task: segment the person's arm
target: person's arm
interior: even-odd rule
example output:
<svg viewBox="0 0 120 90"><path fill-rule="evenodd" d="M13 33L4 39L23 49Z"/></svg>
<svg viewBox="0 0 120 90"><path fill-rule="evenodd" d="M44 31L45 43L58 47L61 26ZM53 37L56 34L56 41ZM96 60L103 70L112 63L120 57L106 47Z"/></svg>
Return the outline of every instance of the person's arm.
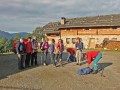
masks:
<svg viewBox="0 0 120 90"><path fill-rule="evenodd" d="M55 46L54 48L54 43L52 46L52 52L54 52Z"/></svg>
<svg viewBox="0 0 120 90"><path fill-rule="evenodd" d="M19 50L19 44L21 43L17 43L16 50L18 57L19 59L21 56Z"/></svg>
<svg viewBox="0 0 120 90"><path fill-rule="evenodd" d="M51 55L52 49L52 44L50 44L50 46L48 50L49 50L49 51Z"/></svg>
<svg viewBox="0 0 120 90"><path fill-rule="evenodd" d="M43 42L41 46L41 49L44 49L44 46L45 42Z"/></svg>
<svg viewBox="0 0 120 90"><path fill-rule="evenodd" d="M83 49L83 45L81 41L79 44L79 48L82 50Z"/></svg>
<svg viewBox="0 0 120 90"><path fill-rule="evenodd" d="M34 46L34 42L31 42L32 48L32 49L36 48Z"/></svg>

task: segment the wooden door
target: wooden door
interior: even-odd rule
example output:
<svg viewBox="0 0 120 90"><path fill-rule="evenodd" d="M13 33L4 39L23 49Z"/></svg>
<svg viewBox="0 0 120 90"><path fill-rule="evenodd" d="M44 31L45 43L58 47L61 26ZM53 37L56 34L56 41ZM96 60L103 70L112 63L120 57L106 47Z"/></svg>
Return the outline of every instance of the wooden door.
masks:
<svg viewBox="0 0 120 90"><path fill-rule="evenodd" d="M89 43L89 48L95 48L95 38L90 38Z"/></svg>

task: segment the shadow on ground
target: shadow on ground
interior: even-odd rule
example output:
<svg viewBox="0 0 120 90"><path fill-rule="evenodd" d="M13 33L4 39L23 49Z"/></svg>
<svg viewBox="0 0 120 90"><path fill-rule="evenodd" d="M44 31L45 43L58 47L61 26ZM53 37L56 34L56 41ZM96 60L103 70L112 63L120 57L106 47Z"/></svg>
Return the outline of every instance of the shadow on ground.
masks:
<svg viewBox="0 0 120 90"><path fill-rule="evenodd" d="M113 64L110 62L105 62L103 63L98 63L98 67L102 68L103 69Z"/></svg>
<svg viewBox="0 0 120 90"><path fill-rule="evenodd" d="M8 78L9 75L11 75L21 72L32 69L37 67L38 66L34 66L23 70L18 70L17 66L18 68L17 63L17 56L13 54L14 55L6 55L1 57L4 58L4 59L0 61L0 80L6 78ZM106 63L101 63L97 64L101 67L99 68L105 68L113 64L109 62L104 62ZM66 62L67 58L67 53L64 53L63 56L63 60L64 64L62 65L70 64ZM38 54L39 66L42 66L40 62L40 58L42 54L40 53ZM47 61L49 65L51 63L50 59L50 55L48 55L48 58ZM88 61L85 60L82 64L82 65L86 63Z"/></svg>
<svg viewBox="0 0 120 90"><path fill-rule="evenodd" d="M27 68L23 70L18 70L18 64L17 55L13 54L5 55L1 55L1 57L0 57L2 60L0 62L0 80L3 79L8 78L9 75L11 75L21 72L35 68L39 66L41 67L42 66L41 62L42 61L43 64L43 59L41 60L41 59L42 53L38 53L38 61L39 65L38 66L34 66ZM63 56L63 61L65 64L67 57L67 53L64 53ZM49 53L48 56L47 63L48 65L51 64L50 55Z"/></svg>

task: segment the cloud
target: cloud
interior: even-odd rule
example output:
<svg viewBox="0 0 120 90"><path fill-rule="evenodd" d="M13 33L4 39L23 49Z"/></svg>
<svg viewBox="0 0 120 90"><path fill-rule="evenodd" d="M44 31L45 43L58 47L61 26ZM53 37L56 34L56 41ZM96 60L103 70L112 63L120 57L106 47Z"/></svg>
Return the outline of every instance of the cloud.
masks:
<svg viewBox="0 0 120 90"><path fill-rule="evenodd" d="M113 14L120 13L120 7L119 9L120 4L120 0L0 0L0 28L1 30L5 30L11 32L18 32L22 31L31 32L38 26L42 26L48 23L48 22L59 21L61 17L69 17L71 18L76 17L89 16L102 15L109 14Z"/></svg>

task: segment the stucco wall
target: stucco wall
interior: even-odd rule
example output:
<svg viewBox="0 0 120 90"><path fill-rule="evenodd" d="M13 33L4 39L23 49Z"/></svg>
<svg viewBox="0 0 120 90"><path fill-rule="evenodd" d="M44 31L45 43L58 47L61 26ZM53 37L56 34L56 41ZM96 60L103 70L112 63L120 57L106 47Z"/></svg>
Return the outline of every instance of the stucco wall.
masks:
<svg viewBox="0 0 120 90"><path fill-rule="evenodd" d="M89 48L89 42L90 38L95 38L95 44L99 44L103 43L104 38L109 38L109 40L112 40L113 38L117 38L117 41L120 41L120 35L77 35L73 36L61 36L62 40L63 38L64 43L66 46L67 47L74 47L75 46L72 42L72 38L78 38L76 37L82 38L82 42L84 43L84 47L87 48ZM66 42L66 38L70 38L70 44L67 44Z"/></svg>

